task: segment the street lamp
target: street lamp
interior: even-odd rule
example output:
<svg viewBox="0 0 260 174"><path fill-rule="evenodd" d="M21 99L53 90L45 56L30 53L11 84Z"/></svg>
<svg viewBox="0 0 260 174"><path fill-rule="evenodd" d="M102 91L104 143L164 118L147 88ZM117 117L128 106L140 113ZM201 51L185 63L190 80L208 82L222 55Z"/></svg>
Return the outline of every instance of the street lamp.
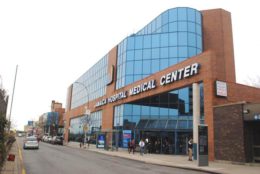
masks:
<svg viewBox="0 0 260 174"><path fill-rule="evenodd" d="M85 108L85 115L87 116L86 119L82 120L84 121L84 127L83 125L84 133L84 140L86 143L86 134L90 126L90 116L89 101L89 91L87 87L84 83L76 81L75 83L74 81L74 84L78 84L84 87L86 91L87 95L87 108Z"/></svg>

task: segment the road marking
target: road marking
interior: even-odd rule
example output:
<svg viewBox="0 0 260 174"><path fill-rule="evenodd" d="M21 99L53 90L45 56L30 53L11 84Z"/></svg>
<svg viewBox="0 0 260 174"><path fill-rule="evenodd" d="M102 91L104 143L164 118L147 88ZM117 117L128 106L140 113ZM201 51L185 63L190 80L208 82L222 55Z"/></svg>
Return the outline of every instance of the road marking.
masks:
<svg viewBox="0 0 260 174"><path fill-rule="evenodd" d="M26 171L24 167L23 161L22 152L20 148L19 143L17 142L19 154L19 157L21 162L22 170L22 174L26 174Z"/></svg>

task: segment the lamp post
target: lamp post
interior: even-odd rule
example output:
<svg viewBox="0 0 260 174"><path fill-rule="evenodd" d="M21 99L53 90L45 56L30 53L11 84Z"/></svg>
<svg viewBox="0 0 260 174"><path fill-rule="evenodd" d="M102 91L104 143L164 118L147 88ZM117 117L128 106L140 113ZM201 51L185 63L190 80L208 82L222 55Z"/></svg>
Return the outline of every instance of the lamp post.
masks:
<svg viewBox="0 0 260 174"><path fill-rule="evenodd" d="M87 95L87 107L85 111L85 115L88 117L82 121L84 121L83 131L84 129L84 142L86 142L86 134L89 129L90 125L89 126L90 122L90 116L89 101L89 91L87 87L84 83L76 81L75 83L74 81L74 84L78 84L84 87L86 91Z"/></svg>

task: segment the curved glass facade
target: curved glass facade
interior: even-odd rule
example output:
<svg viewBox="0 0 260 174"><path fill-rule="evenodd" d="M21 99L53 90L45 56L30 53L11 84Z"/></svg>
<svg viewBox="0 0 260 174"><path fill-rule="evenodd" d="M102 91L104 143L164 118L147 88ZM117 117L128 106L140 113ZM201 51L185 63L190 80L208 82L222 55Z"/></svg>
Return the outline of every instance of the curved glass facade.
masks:
<svg viewBox="0 0 260 174"><path fill-rule="evenodd" d="M176 64L190 57L200 54L202 51L202 33L201 12L191 8L173 8L164 12L152 21L137 33L130 36L123 40L118 46L117 69L116 89L118 89L155 73L168 67Z"/></svg>
<svg viewBox="0 0 260 174"><path fill-rule="evenodd" d="M71 109L75 108L84 104L90 101L103 96L106 94L106 87L108 76L107 69L108 71L108 56L106 55L98 62L91 68L80 77L73 85L72 98L71 105Z"/></svg>

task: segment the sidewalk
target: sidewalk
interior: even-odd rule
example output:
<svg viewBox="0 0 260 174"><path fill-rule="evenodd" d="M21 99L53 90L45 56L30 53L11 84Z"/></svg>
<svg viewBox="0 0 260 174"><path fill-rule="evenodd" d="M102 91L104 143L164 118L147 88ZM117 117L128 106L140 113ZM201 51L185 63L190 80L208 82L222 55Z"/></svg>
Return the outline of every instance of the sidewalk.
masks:
<svg viewBox="0 0 260 174"><path fill-rule="evenodd" d="M147 163L159 165L172 167L179 168L188 169L192 170L203 171L211 173L222 174L246 174L244 173L253 174L260 174L260 165L252 165L254 166L246 165L233 164L226 162L209 162L209 166L205 167L200 167L197 165L197 161L188 161L188 157L187 156L179 155L171 155L149 154L144 154L142 157L138 152L134 154L129 154L127 150L125 149L120 149L117 151L109 151L102 149L97 149L95 145L90 145L89 150L87 147L86 149L82 148L80 149L84 150L88 150L108 155L134 160L141 161ZM70 143L66 145L73 148L80 148L79 143L71 142Z"/></svg>
<svg viewBox="0 0 260 174"><path fill-rule="evenodd" d="M14 154L15 156L15 161L8 161L6 160L3 166L2 171L0 171L1 174L21 174L17 171L19 171L20 161L19 157L19 153L18 148L16 140L12 145L12 146L8 154Z"/></svg>

